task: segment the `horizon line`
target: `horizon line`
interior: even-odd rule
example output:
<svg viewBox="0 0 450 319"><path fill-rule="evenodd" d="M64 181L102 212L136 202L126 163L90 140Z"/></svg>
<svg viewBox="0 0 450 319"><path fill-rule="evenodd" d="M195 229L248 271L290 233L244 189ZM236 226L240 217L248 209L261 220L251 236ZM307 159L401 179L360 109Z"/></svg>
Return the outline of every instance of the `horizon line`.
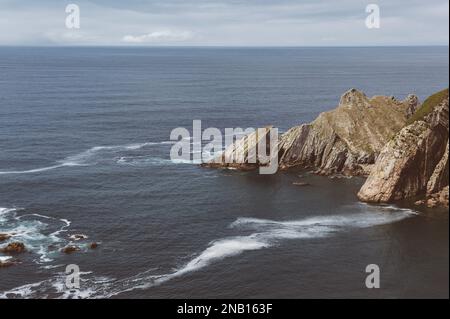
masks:
<svg viewBox="0 0 450 319"><path fill-rule="evenodd" d="M0 44L0 48L10 47L18 48L22 47L27 48L97 48L275 48L338 48L391 48L414 47L444 47L449 48L449 44L419 44L397 45L170 45L166 44L162 45L138 45L116 44L107 44L103 45L89 44L75 44L73 45L59 44Z"/></svg>

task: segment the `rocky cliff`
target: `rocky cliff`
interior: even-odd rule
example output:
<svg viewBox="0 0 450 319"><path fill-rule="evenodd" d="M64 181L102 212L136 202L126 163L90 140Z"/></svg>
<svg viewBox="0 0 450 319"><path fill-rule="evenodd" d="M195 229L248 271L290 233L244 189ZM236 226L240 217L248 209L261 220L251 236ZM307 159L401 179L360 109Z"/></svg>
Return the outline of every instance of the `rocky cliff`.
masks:
<svg viewBox="0 0 450 319"><path fill-rule="evenodd" d="M251 170L268 164L269 158L261 161L261 157L259 155L260 151L258 148L258 144L269 145L270 131L273 126L268 126L264 128L256 130L231 144L218 156L206 163L201 165L205 167L218 168L233 168L243 170ZM264 151L264 155L270 154L270 148L266 147ZM273 141L277 142L277 135Z"/></svg>
<svg viewBox="0 0 450 319"><path fill-rule="evenodd" d="M342 95L339 105L336 109L320 114L313 122L294 127L279 137L278 148L279 165L282 170L294 167L311 169L320 174L364 175L369 176L357 196L363 201L372 202L389 202L422 196L430 207L442 204L448 205L448 165L449 138L448 123L448 89L432 95L420 106L417 96L410 95L402 102L392 97L378 96L369 98L363 93L355 89L351 89ZM249 165L248 145L267 137L264 133L259 136L254 133L228 147L222 155L213 162L205 165L215 167L233 167L239 169L255 168L262 163ZM227 164L229 158L245 158L244 164Z"/></svg>
<svg viewBox="0 0 450 319"><path fill-rule="evenodd" d="M342 96L338 107L331 111L320 114L316 120L309 124L304 124L293 128L280 137L279 154L280 167L285 169L292 167L313 168L318 173L326 175L340 173L351 175L363 175L367 174L383 146L406 124L409 115L413 114L418 105L418 98L412 95L403 101L399 101L392 97L378 96L369 99L364 93L352 88Z"/></svg>
<svg viewBox="0 0 450 319"><path fill-rule="evenodd" d="M430 199L438 197L441 203L448 205L448 151L449 128L448 115L449 109L448 90L432 95L416 113L413 122L405 127L391 140L384 146L368 178L358 194L360 200L370 202L388 202L422 196L426 196ZM445 196L445 188L447 193Z"/></svg>
<svg viewBox="0 0 450 319"><path fill-rule="evenodd" d="M279 166L282 170L294 167L312 169L317 173L325 175L340 173L348 175L368 175L371 167L382 148L400 129L406 125L407 121L415 112L419 105L418 98L412 94L404 100L400 101L392 97L380 96L369 98L363 93L354 88L342 94L338 108L331 111L322 113L313 122L294 127L289 130L279 138L278 149ZM229 146L221 156L203 165L211 167L231 167L239 169L249 169L257 167L259 163L250 165L247 158L251 158L248 154L249 145L265 137L251 134ZM239 163L230 163L232 158L246 158Z"/></svg>

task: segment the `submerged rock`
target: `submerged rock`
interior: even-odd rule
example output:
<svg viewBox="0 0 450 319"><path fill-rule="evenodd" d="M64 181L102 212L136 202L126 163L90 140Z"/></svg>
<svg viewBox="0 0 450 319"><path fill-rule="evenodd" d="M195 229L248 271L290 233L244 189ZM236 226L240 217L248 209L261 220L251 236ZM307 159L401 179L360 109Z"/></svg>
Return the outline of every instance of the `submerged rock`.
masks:
<svg viewBox="0 0 450 319"><path fill-rule="evenodd" d="M306 182L293 182L292 184L296 186L310 186L310 184Z"/></svg>
<svg viewBox="0 0 450 319"><path fill-rule="evenodd" d="M12 237L10 236L12 235L1 233L0 233L0 242L2 242L7 240Z"/></svg>
<svg viewBox="0 0 450 319"><path fill-rule="evenodd" d="M72 246L67 246L61 249L61 253L62 252L66 254L71 254L75 252L80 251L80 248L76 246L74 246L70 245Z"/></svg>
<svg viewBox="0 0 450 319"><path fill-rule="evenodd" d="M89 247L90 249L94 249L98 248L99 244L95 242L94 242L90 244Z"/></svg>
<svg viewBox="0 0 450 319"><path fill-rule="evenodd" d="M76 241L88 239L88 236L84 234L72 234L74 235L70 235L69 238Z"/></svg>
<svg viewBox="0 0 450 319"><path fill-rule="evenodd" d="M23 243L19 242L11 242L13 243L9 243L6 247L0 248L0 252L8 254L17 254L22 253L26 251L25 245Z"/></svg>
<svg viewBox="0 0 450 319"><path fill-rule="evenodd" d="M440 206L449 207L449 186L445 186L441 191L428 195L428 199L426 201L427 206L430 207L435 207Z"/></svg>
<svg viewBox="0 0 450 319"><path fill-rule="evenodd" d="M430 196L434 193L441 192L448 184L448 134L449 124L448 120L449 104L448 95L436 105L424 116L405 127L383 148L368 178L358 194L359 200L370 202L387 202L423 196ZM427 202L427 206L434 207L441 202L431 197Z"/></svg>

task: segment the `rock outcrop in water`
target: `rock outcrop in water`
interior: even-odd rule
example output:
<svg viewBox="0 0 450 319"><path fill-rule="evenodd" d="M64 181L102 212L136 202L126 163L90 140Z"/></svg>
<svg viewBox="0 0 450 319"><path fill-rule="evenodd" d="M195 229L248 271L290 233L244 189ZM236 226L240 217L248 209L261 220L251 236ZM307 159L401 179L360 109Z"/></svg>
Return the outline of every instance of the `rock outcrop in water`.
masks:
<svg viewBox="0 0 450 319"><path fill-rule="evenodd" d="M363 201L372 202L388 202L419 197L423 198L422 203L432 207L440 205L448 205L448 180L449 176L448 167L449 136L448 129L448 89L434 94L421 105L416 95L410 95L402 102L393 97L377 96L369 98L363 93L355 89L351 89L342 96L338 107L331 111L322 113L311 123L293 127L280 137L278 145L279 155L279 167L284 170L294 167L314 170L317 174L328 175L341 174L353 176L358 175L369 176L357 196ZM259 164L226 164L225 158L242 157L247 159L249 141L258 140L267 136L254 137L250 135L226 148L221 160L205 165L215 167L233 167L239 169L255 168Z"/></svg>
<svg viewBox="0 0 450 319"><path fill-rule="evenodd" d="M62 252L66 254L71 254L73 253L82 250L79 247L71 245L70 245L68 246L67 246L61 249L61 253Z"/></svg>
<svg viewBox="0 0 450 319"><path fill-rule="evenodd" d="M348 175L367 175L378 154L386 143L390 139L405 125L408 119L415 111L419 104L417 96L409 95L404 101L399 101L392 97L378 96L369 98L363 93L355 89L351 89L341 96L339 105L336 109L320 114L316 120L311 123L293 127L280 137L278 145L279 155L279 168L284 169L295 167L315 170L319 174L328 175L340 173ZM266 138L265 135L255 137L252 133L227 148L219 161L211 162L204 165L211 167L231 167L239 169L251 169L257 167L260 163L249 165L248 145L253 144L250 142ZM246 160L239 164L228 164L230 158L243 158Z"/></svg>
<svg viewBox="0 0 450 319"><path fill-rule="evenodd" d="M23 243L19 242L11 242L13 243L9 243L6 247L2 248L0 248L0 252L2 253L9 254L18 254L22 253L26 251L25 245Z"/></svg>
<svg viewBox="0 0 450 319"><path fill-rule="evenodd" d="M390 141L383 148L368 178L358 194L360 200L370 202L388 202L413 198L419 196L428 196L429 206L435 206L439 204L448 205L448 152L449 126L448 117L449 107L448 90L437 93L441 98L436 100L436 94L428 99L436 102L430 106L430 101L425 101L423 107L417 111L423 115L405 127Z"/></svg>
<svg viewBox="0 0 450 319"><path fill-rule="evenodd" d="M12 235L0 233L0 242L2 242L7 240L12 237L10 236Z"/></svg>
<svg viewBox="0 0 450 319"><path fill-rule="evenodd" d="M266 143L262 145L269 145L269 136L272 126L268 126L264 128L253 132L236 141L226 148L226 150L220 155L209 162L201 165L205 167L218 168L232 168L242 170L252 170L260 166L268 165L268 162L261 162L261 159L258 155L258 144L261 140ZM270 149L268 148L264 150L265 154L264 155L270 154Z"/></svg>

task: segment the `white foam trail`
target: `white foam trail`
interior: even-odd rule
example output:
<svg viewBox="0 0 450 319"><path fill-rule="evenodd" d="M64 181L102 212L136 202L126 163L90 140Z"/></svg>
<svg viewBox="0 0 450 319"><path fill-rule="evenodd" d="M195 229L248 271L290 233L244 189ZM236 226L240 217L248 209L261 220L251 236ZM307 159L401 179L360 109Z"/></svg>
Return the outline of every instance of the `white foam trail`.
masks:
<svg viewBox="0 0 450 319"><path fill-rule="evenodd" d="M97 146L75 155L67 157L67 158L59 162L60 164L39 168L27 170L5 171L0 171L0 175L34 174L48 171L65 167L88 166L98 164L99 161L104 160L101 155L110 155L108 160L113 160L113 154L117 152L138 150L147 146L158 145L173 144L173 141L164 141L160 142L154 142L136 143L123 145L103 146Z"/></svg>
<svg viewBox="0 0 450 319"><path fill-rule="evenodd" d="M161 165L159 166L168 165L178 164L191 165L199 165L213 159L213 157L209 157L207 158L204 154L203 159L198 160L186 159L166 159L157 157L139 156L123 156L117 159L116 163L120 165L138 166L157 165Z"/></svg>
<svg viewBox="0 0 450 319"><path fill-rule="evenodd" d="M199 164L211 160L213 157L208 154L207 155L203 154L203 158L207 158L203 161L185 160L174 160L145 156L122 156L117 159L116 153L118 152L139 150L147 146L156 145L165 145L174 144L174 141L163 141L161 142L155 142L137 143L124 145L106 146L97 146L75 155L68 157L60 162L60 164L51 166L27 170L17 171L0 171L0 175L28 174L39 173L61 168L66 167L89 166L98 164L100 162L109 160L121 165L139 166L150 165L186 164Z"/></svg>
<svg viewBox="0 0 450 319"><path fill-rule="evenodd" d="M134 166L138 167L152 165L158 165L160 166L174 164L170 159L165 159L157 157L139 156L123 156L116 160L116 164L123 165Z"/></svg>
<svg viewBox="0 0 450 319"><path fill-rule="evenodd" d="M203 161L202 160L178 159L174 159L170 161L174 164L185 164L198 165L203 163Z"/></svg>
<svg viewBox="0 0 450 319"><path fill-rule="evenodd" d="M13 215L14 218L15 216L16 209L12 208L1 208L0 206L0 222L3 223L4 223L9 216L9 215Z"/></svg>
<svg viewBox="0 0 450 319"><path fill-rule="evenodd" d="M0 175L5 175L12 174L10 175L17 174L25 174L38 173L47 171L59 168L66 166L70 166L67 164L59 164L61 165L57 165L46 167L34 169L21 171L0 171Z"/></svg>
<svg viewBox="0 0 450 319"><path fill-rule="evenodd" d="M8 214L15 211L15 209L7 208L1 208L0 206L0 222L4 222L7 214Z"/></svg>
<svg viewBox="0 0 450 319"><path fill-rule="evenodd" d="M238 236L225 238L211 242L209 246L200 254L180 268L171 273L160 275L149 274L146 272L134 276L132 281L129 279L121 281L123 290L110 292L107 297L137 289L146 289L191 272L197 271L209 265L222 259L238 255L244 252L249 251L272 247L277 244L282 240L316 238L330 236L340 231L344 231L354 228L363 228L393 223L417 214L416 212L406 209L400 209L393 207L391 213L380 212L376 213L366 213L347 215L328 216L309 218L291 221L279 221L251 218L239 218L229 226L235 228L247 228L257 231L249 236ZM133 285L130 287L124 287L123 282Z"/></svg>
<svg viewBox="0 0 450 319"><path fill-rule="evenodd" d="M148 142L144 143L137 143L124 145L106 146L97 146L76 155L68 157L63 161L63 165L92 165L97 163L99 159L97 158L99 154L111 152L123 151L130 150L137 150L141 149L146 146L161 144L154 142Z"/></svg>
<svg viewBox="0 0 450 319"><path fill-rule="evenodd" d="M339 232L348 231L352 229L370 227L393 223L418 214L412 210L397 208L393 206L361 206L370 212L347 215L321 216L289 221L278 221L254 218L239 218L229 226L233 228L249 230L253 230L252 235L228 237L213 241L199 254L181 267L170 273L162 274L154 274L153 269L128 278L117 280L106 278L101 280L97 278L85 279L84 283L88 288L74 294L64 289L61 278L52 278L46 281L34 284L22 286L1 294L0 298L5 298L9 295L32 298L41 297L44 285L59 293L61 298L109 298L120 294L138 289L147 289L192 272L199 270L225 258L236 256L248 251L258 250L275 246L283 240L318 238L330 236Z"/></svg>
<svg viewBox="0 0 450 319"><path fill-rule="evenodd" d="M204 250L201 254L193 259L184 266L172 273L160 275L150 275L146 272L134 276L132 280L128 279L120 282L125 283L132 283L131 287L123 287L122 290L109 292L108 297L137 289L146 289L158 285L175 278L201 269L216 261L229 257L238 255L246 251L262 249L270 246L269 243L259 239L255 236L238 236L219 240L212 242L208 248Z"/></svg>
<svg viewBox="0 0 450 319"><path fill-rule="evenodd" d="M222 239L212 242L209 247L200 254L185 265L172 273L159 275L155 275L151 273L154 269L141 273L131 277L119 280L113 280L105 277L100 283L97 277L89 280L84 280L83 287L89 287L83 290L72 293L64 287L64 278L58 277L52 278L48 280L33 284L25 285L0 294L0 298L6 298L10 295L19 296L23 298L39 298L38 293L50 289L54 290L53 293L61 293L60 298L109 298L113 296L138 289L146 289L158 285L175 278L201 269L209 265L213 262L229 257L238 255L246 251L262 249L271 246L270 242L265 242L262 238L258 238L258 235L240 236ZM43 289L44 285L48 289Z"/></svg>
<svg viewBox="0 0 450 319"><path fill-rule="evenodd" d="M392 223L417 214L416 212L406 209L401 209L390 213L379 213L343 215L316 217L295 221L290 221L280 222L269 220L250 218L238 218L235 222L231 224L231 227L247 227L260 230L270 230L274 228L300 230L307 227L313 228L316 227L331 227L334 229L345 227L350 228L363 228Z"/></svg>

